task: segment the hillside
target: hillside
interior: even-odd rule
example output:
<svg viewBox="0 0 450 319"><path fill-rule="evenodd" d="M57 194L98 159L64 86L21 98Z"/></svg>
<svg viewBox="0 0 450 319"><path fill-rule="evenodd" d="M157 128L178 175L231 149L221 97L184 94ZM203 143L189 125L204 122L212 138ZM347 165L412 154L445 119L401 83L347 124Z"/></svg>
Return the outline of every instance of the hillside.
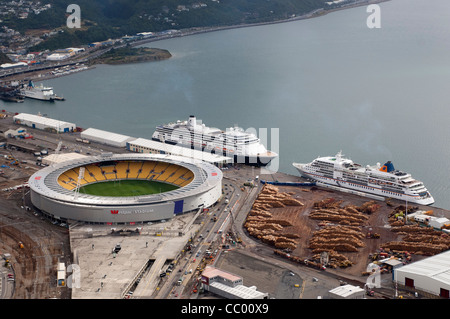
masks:
<svg viewBox="0 0 450 319"><path fill-rule="evenodd" d="M3 23L7 26L22 33L31 29L40 29L53 30L59 28L59 32L32 49L40 50L45 49L53 49L83 44L148 31L156 32L171 29L181 29L193 27L220 26L274 21L306 13L325 6L326 0L150 0L80 0L76 2L80 7L82 28L78 29L69 29L65 26L68 15L66 12L67 6L74 2L70 0L43 0L42 3L51 3L51 8L37 15L32 13L25 20L13 17L5 17Z"/></svg>

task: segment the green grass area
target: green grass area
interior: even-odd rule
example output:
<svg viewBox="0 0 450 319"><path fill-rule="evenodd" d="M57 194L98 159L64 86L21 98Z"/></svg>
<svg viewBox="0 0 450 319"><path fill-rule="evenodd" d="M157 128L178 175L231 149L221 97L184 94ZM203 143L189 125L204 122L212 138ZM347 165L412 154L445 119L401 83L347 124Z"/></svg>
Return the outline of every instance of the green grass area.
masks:
<svg viewBox="0 0 450 319"><path fill-rule="evenodd" d="M99 183L90 184L80 188L80 193L88 194L98 196L124 197L129 196L139 196L144 195L157 194L173 190L180 187L169 184L154 181L142 180L119 180L120 181L97 182Z"/></svg>

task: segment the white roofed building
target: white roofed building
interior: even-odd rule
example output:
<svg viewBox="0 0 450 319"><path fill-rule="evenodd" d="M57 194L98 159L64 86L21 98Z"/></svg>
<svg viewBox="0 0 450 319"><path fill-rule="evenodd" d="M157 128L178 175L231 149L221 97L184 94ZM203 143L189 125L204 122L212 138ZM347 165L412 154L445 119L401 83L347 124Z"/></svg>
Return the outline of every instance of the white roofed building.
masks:
<svg viewBox="0 0 450 319"><path fill-rule="evenodd" d="M268 299L268 294L258 291L257 290L256 286L248 287L244 286L242 277L230 273L211 266L207 266L202 273L201 281L205 290L226 298L229 299Z"/></svg>
<svg viewBox="0 0 450 319"><path fill-rule="evenodd" d="M93 128L89 128L81 132L81 138L107 145L118 147L126 147L127 143L131 141L136 139L136 138L124 135L106 131Z"/></svg>
<svg viewBox="0 0 450 319"><path fill-rule="evenodd" d="M76 124L67 122L49 118L40 115L36 115L25 113L21 113L14 116L13 119L16 124L22 125L37 129L55 131L60 133L67 132L72 132L76 130Z"/></svg>
<svg viewBox="0 0 450 319"><path fill-rule="evenodd" d="M450 250L407 265L394 269L393 279L395 283L408 290L415 291L447 299L450 298Z"/></svg>
<svg viewBox="0 0 450 319"><path fill-rule="evenodd" d="M353 286L353 285L348 284L346 285L340 286L333 289L329 291L330 298L335 299L364 299L365 297L365 290L357 286Z"/></svg>

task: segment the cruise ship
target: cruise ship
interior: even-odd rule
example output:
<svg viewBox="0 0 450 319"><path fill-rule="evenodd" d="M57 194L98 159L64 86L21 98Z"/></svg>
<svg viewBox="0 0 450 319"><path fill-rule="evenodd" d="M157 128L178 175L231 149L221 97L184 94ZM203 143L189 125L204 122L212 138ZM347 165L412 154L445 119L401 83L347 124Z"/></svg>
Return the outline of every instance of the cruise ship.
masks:
<svg viewBox="0 0 450 319"><path fill-rule="evenodd" d="M388 161L382 166L378 162L376 166L368 165L364 167L344 157L340 151L336 156L320 157L308 164L293 163L293 165L300 173L303 177L327 184L349 189L418 204L425 205L430 205L434 203L433 198L422 182L416 180L408 173L396 170L392 162Z"/></svg>
<svg viewBox="0 0 450 319"><path fill-rule="evenodd" d="M191 115L188 120L157 126L155 131L152 136L153 140L176 145L200 150L211 153L232 157L236 163L242 163L251 165L264 166L279 155L277 153L267 150L256 135L245 131L241 128L236 126L229 128L224 131L217 128L208 127L198 121L194 115Z"/></svg>
<svg viewBox="0 0 450 319"><path fill-rule="evenodd" d="M53 101L59 99L53 91L53 87L44 87L41 82L41 86L35 86L33 82L29 81L28 85L27 85L20 89L20 95L27 98L31 98L39 100L49 101Z"/></svg>

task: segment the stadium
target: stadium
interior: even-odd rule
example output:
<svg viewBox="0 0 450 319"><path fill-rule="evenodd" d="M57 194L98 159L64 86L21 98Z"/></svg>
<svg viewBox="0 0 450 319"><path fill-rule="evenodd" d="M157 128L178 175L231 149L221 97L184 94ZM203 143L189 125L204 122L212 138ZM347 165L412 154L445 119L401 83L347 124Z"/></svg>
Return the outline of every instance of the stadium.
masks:
<svg viewBox="0 0 450 319"><path fill-rule="evenodd" d="M75 221L88 223L113 225L118 224L131 224L170 219L176 215L212 206L222 195L222 172L214 165L201 161L179 156L155 154L119 154L105 153L98 156L91 156L80 159L66 161L46 167L32 175L29 180L31 200L34 206L53 219L70 223Z"/></svg>

